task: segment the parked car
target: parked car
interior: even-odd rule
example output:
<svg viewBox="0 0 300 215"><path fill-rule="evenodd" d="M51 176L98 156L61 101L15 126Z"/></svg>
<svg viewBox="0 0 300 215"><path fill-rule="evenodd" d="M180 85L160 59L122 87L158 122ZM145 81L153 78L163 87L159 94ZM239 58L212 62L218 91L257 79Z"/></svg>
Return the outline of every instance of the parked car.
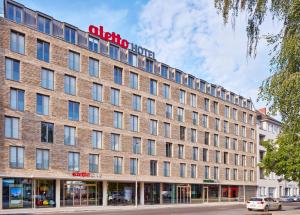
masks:
<svg viewBox="0 0 300 215"><path fill-rule="evenodd" d="M294 198L290 196L284 196L280 197L280 200L278 201L283 202L293 202L294 200Z"/></svg>
<svg viewBox="0 0 300 215"><path fill-rule="evenodd" d="M293 196L292 197L294 202L299 202L300 200L300 196L298 195L299 196L295 195Z"/></svg>
<svg viewBox="0 0 300 215"><path fill-rule="evenodd" d="M265 211L274 210L281 210L282 208L282 206L280 202L272 198L266 197L252 197L247 203L247 208L249 211L256 210L261 210Z"/></svg>

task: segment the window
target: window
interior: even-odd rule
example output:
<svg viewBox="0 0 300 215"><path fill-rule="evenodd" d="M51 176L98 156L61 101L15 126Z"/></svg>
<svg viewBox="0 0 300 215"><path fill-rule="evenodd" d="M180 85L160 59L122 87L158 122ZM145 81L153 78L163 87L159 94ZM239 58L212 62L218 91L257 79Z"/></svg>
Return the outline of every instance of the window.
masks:
<svg viewBox="0 0 300 215"><path fill-rule="evenodd" d="M130 73L130 87L133 89L138 89L138 74L131 72Z"/></svg>
<svg viewBox="0 0 300 215"><path fill-rule="evenodd" d="M250 153L254 153L254 146L253 142L250 142Z"/></svg>
<svg viewBox="0 0 300 215"><path fill-rule="evenodd" d="M78 121L79 121L79 108L80 104L77 102L69 101L69 106L68 104L69 110L69 120Z"/></svg>
<svg viewBox="0 0 300 215"><path fill-rule="evenodd" d="M132 106L133 110L137 111L141 111L141 96L133 94L132 99Z"/></svg>
<svg viewBox="0 0 300 215"><path fill-rule="evenodd" d="M193 149L192 154L192 158L194 161L198 161L198 153L199 155L198 151L198 147L193 147L192 151Z"/></svg>
<svg viewBox="0 0 300 215"><path fill-rule="evenodd" d="M180 163L180 175L179 173L180 177L185 177L186 169L186 164L182 163Z"/></svg>
<svg viewBox="0 0 300 215"><path fill-rule="evenodd" d="M217 147L219 146L219 138L218 134L214 134L214 146Z"/></svg>
<svg viewBox="0 0 300 215"><path fill-rule="evenodd" d="M196 178L197 176L197 168L196 164L191 164L191 178Z"/></svg>
<svg viewBox="0 0 300 215"><path fill-rule="evenodd" d="M247 181L247 170L244 170L243 180L246 181Z"/></svg>
<svg viewBox="0 0 300 215"><path fill-rule="evenodd" d="M80 169L80 154L76 152L69 152L68 155L68 170L71 171L79 171Z"/></svg>
<svg viewBox="0 0 300 215"><path fill-rule="evenodd" d="M197 133L196 129L191 129L191 141L192 143L196 143L197 141Z"/></svg>
<svg viewBox="0 0 300 215"><path fill-rule="evenodd" d="M76 137L75 135L76 129L75 127L65 126L64 127L64 144L66 145L70 145L74 146L76 143Z"/></svg>
<svg viewBox="0 0 300 215"><path fill-rule="evenodd" d="M89 50L90 50L97 53L99 52L99 40L95 38L91 37L89 37L89 43L88 41L89 46Z"/></svg>
<svg viewBox="0 0 300 215"><path fill-rule="evenodd" d="M48 34L50 34L51 24L51 20L45 17L38 15L37 23L38 23L37 25L38 31Z"/></svg>
<svg viewBox="0 0 300 215"><path fill-rule="evenodd" d="M252 139L256 138L253 136L255 136L255 132L254 129L251 129L251 139Z"/></svg>
<svg viewBox="0 0 300 215"><path fill-rule="evenodd" d="M54 72L50 70L42 68L41 71L41 87L45 88L46 89L53 90L54 88Z"/></svg>
<svg viewBox="0 0 300 215"><path fill-rule="evenodd" d="M181 104L185 104L185 103L186 97L185 99L186 92L184 90L180 90L179 95L179 101Z"/></svg>
<svg viewBox="0 0 300 215"><path fill-rule="evenodd" d="M218 167L214 167L214 179L217 180L219 179L219 168Z"/></svg>
<svg viewBox="0 0 300 215"><path fill-rule="evenodd" d="M166 152L165 150L166 154L166 157L172 157L172 153L173 155L172 150L172 143L166 143Z"/></svg>
<svg viewBox="0 0 300 215"><path fill-rule="evenodd" d="M165 177L170 177L170 162L166 161L164 161L163 164L163 172Z"/></svg>
<svg viewBox="0 0 300 215"><path fill-rule="evenodd" d="M200 84L200 91L203 93L205 93L205 82L201 81Z"/></svg>
<svg viewBox="0 0 300 215"><path fill-rule="evenodd" d="M130 52L129 53L128 59L129 65L136 67L137 67L137 55Z"/></svg>
<svg viewBox="0 0 300 215"><path fill-rule="evenodd" d="M237 165L235 166L239 165L239 155L238 154L234 154L234 165Z"/></svg>
<svg viewBox="0 0 300 215"><path fill-rule="evenodd" d="M225 149L229 149L229 141L230 143L229 137L225 137L224 140L224 145Z"/></svg>
<svg viewBox="0 0 300 215"><path fill-rule="evenodd" d="M249 115L249 120L251 125L254 125L254 119L252 114Z"/></svg>
<svg viewBox="0 0 300 215"><path fill-rule="evenodd" d="M123 158L121 157L117 157L115 156L113 160L114 164L114 174L122 174L123 164Z"/></svg>
<svg viewBox="0 0 300 215"><path fill-rule="evenodd" d="M10 168L24 168L24 149L23 147L11 146L10 147L10 151L9 160Z"/></svg>
<svg viewBox="0 0 300 215"><path fill-rule="evenodd" d="M68 75L65 75L64 78L64 92L67 94L72 95L76 95L76 78Z"/></svg>
<svg viewBox="0 0 300 215"><path fill-rule="evenodd" d="M45 149L37 149L36 152L36 169L42 170L46 170L49 169L49 150Z"/></svg>
<svg viewBox="0 0 300 215"><path fill-rule="evenodd" d="M184 109L179 107L177 109L177 118L179 122L183 122L184 120Z"/></svg>
<svg viewBox="0 0 300 215"><path fill-rule="evenodd" d="M149 122L149 126L150 134L155 135L157 135L157 120L152 120L152 118Z"/></svg>
<svg viewBox="0 0 300 215"><path fill-rule="evenodd" d="M113 134L112 132L111 137L111 150L116 151L120 151L120 135L118 134Z"/></svg>
<svg viewBox="0 0 300 215"><path fill-rule="evenodd" d="M242 126L242 137L246 137L246 130L245 126Z"/></svg>
<svg viewBox="0 0 300 215"><path fill-rule="evenodd" d="M188 87L193 88L194 88L194 78L190 76L188 76Z"/></svg>
<svg viewBox="0 0 300 215"><path fill-rule="evenodd" d="M209 132L205 132L204 140L204 144L207 145L209 145L210 140L209 142L209 136L210 136Z"/></svg>
<svg viewBox="0 0 300 215"><path fill-rule="evenodd" d="M208 128L208 116L203 114L202 117L202 125L204 128Z"/></svg>
<svg viewBox="0 0 300 215"><path fill-rule="evenodd" d="M224 116L227 118L229 118L229 106L225 106L224 111Z"/></svg>
<svg viewBox="0 0 300 215"><path fill-rule="evenodd" d="M76 31L73 29L66 26L65 25L64 32L64 37L66 41L71 43L74 44L76 43Z"/></svg>
<svg viewBox="0 0 300 215"><path fill-rule="evenodd" d="M247 123L247 116L246 112L243 112L242 119L243 123Z"/></svg>
<svg viewBox="0 0 300 215"><path fill-rule="evenodd" d="M168 104L166 104L166 118L171 119L172 119L172 111L173 113L172 109L172 105Z"/></svg>
<svg viewBox="0 0 300 215"><path fill-rule="evenodd" d="M114 128L122 129L123 125L122 118L123 120L123 114L122 112L114 111Z"/></svg>
<svg viewBox="0 0 300 215"><path fill-rule="evenodd" d="M214 100L213 105L213 112L216 114L218 114L218 102L215 102Z"/></svg>
<svg viewBox="0 0 300 215"><path fill-rule="evenodd" d="M146 59L146 72L153 73L153 61L152 60Z"/></svg>
<svg viewBox="0 0 300 215"><path fill-rule="evenodd" d="M114 67L114 83L121 85L122 85L123 81L122 83L122 69L118 67Z"/></svg>
<svg viewBox="0 0 300 215"><path fill-rule="evenodd" d="M41 122L41 142L46 143L53 143L53 139L54 125L53 123L43 122Z"/></svg>
<svg viewBox="0 0 300 215"><path fill-rule="evenodd" d="M147 143L147 154L150 155L155 155L155 141L153 140L148 140Z"/></svg>
<svg viewBox="0 0 300 215"><path fill-rule="evenodd" d="M239 130L238 128L238 124L235 124L234 129L234 133L235 135L239 135L238 129Z"/></svg>
<svg viewBox="0 0 300 215"><path fill-rule="evenodd" d="M223 158L224 164L228 164L229 162L229 158L228 160L229 155L228 152L224 152L224 157Z"/></svg>
<svg viewBox="0 0 300 215"><path fill-rule="evenodd" d="M20 61L12 59L6 58L5 59L5 67L6 79L8 80L19 81L20 79Z"/></svg>
<svg viewBox="0 0 300 215"><path fill-rule="evenodd" d="M89 123L94 124L99 124L99 109L98 107L90 106L89 107Z"/></svg>
<svg viewBox="0 0 300 215"><path fill-rule="evenodd" d="M233 180L237 180L237 176L238 172L237 173L238 170L237 169L233 169L233 178L232 176Z"/></svg>
<svg viewBox="0 0 300 215"><path fill-rule="evenodd" d="M225 180L230 180L230 170L231 169L227 168L225 170Z"/></svg>
<svg viewBox="0 0 300 215"><path fill-rule="evenodd" d="M192 115L193 126L194 125L196 125L197 127L198 123L198 113L197 112L193 112Z"/></svg>
<svg viewBox="0 0 300 215"><path fill-rule="evenodd" d="M92 133L92 147L95 149L102 149L102 132L100 131L93 130Z"/></svg>
<svg viewBox="0 0 300 215"><path fill-rule="evenodd" d="M247 143L248 142L244 141L243 140L242 147L243 152L247 152Z"/></svg>
<svg viewBox="0 0 300 215"><path fill-rule="evenodd" d="M224 121L224 133L229 133L229 126L228 121Z"/></svg>
<svg viewBox="0 0 300 215"><path fill-rule="evenodd" d="M211 86L211 94L212 96L216 96L216 87L215 86Z"/></svg>
<svg viewBox="0 0 300 215"><path fill-rule="evenodd" d="M49 96L46 96L41 94L37 94L37 113L43 115L49 115Z"/></svg>
<svg viewBox="0 0 300 215"><path fill-rule="evenodd" d="M184 145L180 144L178 144L178 157L179 159L183 159L184 157Z"/></svg>
<svg viewBox="0 0 300 215"><path fill-rule="evenodd" d="M73 70L77 72L81 71L80 70L80 54L72 51L69 51L69 69Z"/></svg>
<svg viewBox="0 0 300 215"><path fill-rule="evenodd" d="M175 79L176 83L182 84L181 83L181 81L182 73L178 71L176 71L175 75Z"/></svg>
<svg viewBox="0 0 300 215"><path fill-rule="evenodd" d="M246 156L244 155L242 155L242 161L241 165L244 166L246 166Z"/></svg>
<svg viewBox="0 0 300 215"><path fill-rule="evenodd" d="M209 166L205 166L204 169L204 177L205 179L209 179Z"/></svg>
<svg viewBox="0 0 300 215"><path fill-rule="evenodd" d="M215 130L218 131L219 131L220 127L220 119L216 118L215 119Z"/></svg>
<svg viewBox="0 0 300 215"><path fill-rule="evenodd" d="M7 12L7 18L16 22L16 23L20 23L22 22L23 12L21 8L15 5L8 3L7 4L7 8L8 6L7 10L8 14Z"/></svg>
<svg viewBox="0 0 300 215"><path fill-rule="evenodd" d="M233 108L232 111L232 119L237 120L237 109Z"/></svg>
<svg viewBox="0 0 300 215"><path fill-rule="evenodd" d="M120 104L120 91L119 89L111 88L111 93L110 98L112 106L113 105L119 106Z"/></svg>
<svg viewBox="0 0 300 215"><path fill-rule="evenodd" d="M209 99L205 98L204 101L204 109L205 111L209 111Z"/></svg>
<svg viewBox="0 0 300 215"><path fill-rule="evenodd" d="M141 138L135 137L133 137L132 142L132 150L134 154L141 154Z"/></svg>
<svg viewBox="0 0 300 215"><path fill-rule="evenodd" d="M232 149L235 150L238 148L236 146L238 145L236 144L237 140L236 139L232 139Z"/></svg>
<svg viewBox="0 0 300 215"><path fill-rule="evenodd" d="M167 67L163 65L161 67L161 76L167 79L168 77L168 67Z"/></svg>
<svg viewBox="0 0 300 215"><path fill-rule="evenodd" d="M221 155L220 151L216 151L215 154L215 162L217 163L221 163Z"/></svg>
<svg viewBox="0 0 300 215"><path fill-rule="evenodd" d="M21 33L13 31L12 31L10 35L10 49L13 53L14 52L21 54L25 54L25 35Z"/></svg>
<svg viewBox="0 0 300 215"><path fill-rule="evenodd" d="M196 95L192 93L190 95L190 104L192 107L196 107L197 100L196 99Z"/></svg>
<svg viewBox="0 0 300 215"><path fill-rule="evenodd" d="M115 60L119 60L119 47L115 46L111 44L110 43L109 50L109 54L111 58Z"/></svg>
<svg viewBox="0 0 300 215"><path fill-rule="evenodd" d="M40 40L37 40L37 59L47 62L49 62L49 58L50 54L49 53L50 51L49 46L50 48L50 43Z"/></svg>
<svg viewBox="0 0 300 215"><path fill-rule="evenodd" d="M166 123L165 121L164 126L164 137L166 138L170 138L170 123Z"/></svg>
<svg viewBox="0 0 300 215"><path fill-rule="evenodd" d="M163 98L165 99L169 99L170 97L170 86L166 84L163 84Z"/></svg>
<svg viewBox="0 0 300 215"><path fill-rule="evenodd" d="M252 155L251 158L251 167L253 167L254 169L255 165L255 159Z"/></svg>
<svg viewBox="0 0 300 215"><path fill-rule="evenodd" d="M150 94L153 95L157 95L157 81L152 79L150 79Z"/></svg>
<svg viewBox="0 0 300 215"><path fill-rule="evenodd" d="M208 161L208 149L204 148L203 149L203 161L206 162Z"/></svg>
<svg viewBox="0 0 300 215"><path fill-rule="evenodd" d="M134 115L130 115L130 127L131 131L136 132L138 132L138 123L139 119L138 121L138 116Z"/></svg>
<svg viewBox="0 0 300 215"><path fill-rule="evenodd" d="M17 89L13 88L11 88L10 91L10 108L14 110L23 111L24 111L24 92L25 94L24 90Z"/></svg>
<svg viewBox="0 0 300 215"><path fill-rule="evenodd" d="M155 160L150 160L150 175L153 176L157 176L157 161Z"/></svg>
<svg viewBox="0 0 300 215"><path fill-rule="evenodd" d="M148 98L147 103L147 111L149 114L154 115L155 113L155 100Z"/></svg>
<svg viewBox="0 0 300 215"><path fill-rule="evenodd" d="M183 126L180 126L180 140L185 140L185 129L187 129Z"/></svg>
<svg viewBox="0 0 300 215"><path fill-rule="evenodd" d="M94 173L98 173L99 171L99 155L93 154L89 154L89 172Z"/></svg>
<svg viewBox="0 0 300 215"><path fill-rule="evenodd" d="M101 102L102 100L102 92L103 88L102 85L95 83L93 83L92 93L92 97L94 101L98 101Z"/></svg>
<svg viewBox="0 0 300 215"><path fill-rule="evenodd" d="M5 137L10 138L19 139L19 118L5 116Z"/></svg>
<svg viewBox="0 0 300 215"><path fill-rule="evenodd" d="M95 59L91 58L89 58L89 72L90 76L97 77L99 77L99 61Z"/></svg>
<svg viewBox="0 0 300 215"><path fill-rule="evenodd" d="M133 175L137 175L138 163L138 162L137 158L130 158L130 174Z"/></svg>

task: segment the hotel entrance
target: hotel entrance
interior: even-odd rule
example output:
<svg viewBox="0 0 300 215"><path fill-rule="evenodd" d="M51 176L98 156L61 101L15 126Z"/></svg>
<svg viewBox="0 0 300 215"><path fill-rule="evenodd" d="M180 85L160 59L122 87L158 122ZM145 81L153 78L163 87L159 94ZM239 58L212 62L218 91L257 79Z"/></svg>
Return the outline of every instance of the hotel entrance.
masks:
<svg viewBox="0 0 300 215"><path fill-rule="evenodd" d="M177 197L177 203L191 203L191 186L189 185L179 185L176 187L177 191L176 193Z"/></svg>

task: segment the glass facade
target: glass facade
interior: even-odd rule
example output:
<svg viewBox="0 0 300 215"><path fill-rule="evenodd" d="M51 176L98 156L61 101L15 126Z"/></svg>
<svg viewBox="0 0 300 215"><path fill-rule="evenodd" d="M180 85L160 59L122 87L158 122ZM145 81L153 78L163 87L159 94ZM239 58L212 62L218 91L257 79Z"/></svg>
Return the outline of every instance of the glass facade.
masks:
<svg viewBox="0 0 300 215"><path fill-rule="evenodd" d="M135 197L136 199L135 192L135 183L124 183L112 182L108 184L108 189L107 193L108 197L108 205L131 205L135 204ZM138 200L139 198L139 185L138 187Z"/></svg>
<svg viewBox="0 0 300 215"><path fill-rule="evenodd" d="M35 197L35 203L36 207L55 207L56 203L55 200L55 180L36 180Z"/></svg>
<svg viewBox="0 0 300 215"><path fill-rule="evenodd" d="M144 203L147 204L159 204L160 202L160 184L158 183L145 183L144 186Z"/></svg>

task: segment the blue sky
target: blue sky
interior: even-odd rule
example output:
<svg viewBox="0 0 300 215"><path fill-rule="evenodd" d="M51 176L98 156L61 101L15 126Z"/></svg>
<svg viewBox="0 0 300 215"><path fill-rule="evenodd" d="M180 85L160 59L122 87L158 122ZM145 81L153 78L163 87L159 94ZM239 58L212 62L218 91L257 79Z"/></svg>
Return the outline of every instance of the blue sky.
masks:
<svg viewBox="0 0 300 215"><path fill-rule="evenodd" d="M245 97L253 99L256 108L264 106L264 102L256 102L258 88L263 80L270 75L269 66L269 48L264 40L261 40L258 46L258 54L255 59L247 58L246 53L247 36L245 31L247 20L245 14L241 14L236 21L236 26L233 31L231 25L223 26L222 17L216 13L212 0L142 0L131 1L119 0L72 0L53 0L49 1L31 0L17 0L21 3L31 8L45 13L59 20L64 21L87 31L89 24L103 25L106 31L115 31L128 40L141 45L155 52L157 60L207 81L217 84ZM268 16L263 25L262 35L269 33L276 33L280 28L280 23Z"/></svg>

